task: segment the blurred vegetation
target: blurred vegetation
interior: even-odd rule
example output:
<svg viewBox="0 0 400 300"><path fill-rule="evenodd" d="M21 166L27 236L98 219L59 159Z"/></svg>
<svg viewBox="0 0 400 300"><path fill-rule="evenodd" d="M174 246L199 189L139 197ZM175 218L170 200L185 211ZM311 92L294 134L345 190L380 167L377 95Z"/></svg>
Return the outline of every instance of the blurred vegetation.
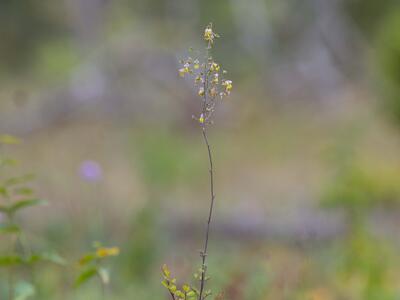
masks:
<svg viewBox="0 0 400 300"><path fill-rule="evenodd" d="M20 193L32 191L48 200L48 206L27 207L37 203L32 194L24 205L8 207L2 197L0 204L0 299L7 299L9 268L15 269L15 294L22 299L99 299L101 288L94 267L98 267L95 259L80 267L78 261L88 250L95 257L94 241L120 248L120 254L100 263L111 272L105 299L168 299L160 283L160 268L165 261L178 278L189 278L196 270L191 261L197 261L204 221L204 194L208 185L204 145L191 117L197 111L195 92L189 83L178 81L177 68L185 47L198 48L198 30L211 21L224 39L213 52L223 65L231 65L235 94L218 114L218 123L209 138L215 144L217 200L216 221L211 234L209 265L213 291L224 293L224 299L357 300L400 299L399 221L400 179L400 7L397 0L289 1L136 0L132 1L94 0L83 1L9 0L0 2L0 128L2 187L7 178L34 172L36 179L17 186ZM24 228L23 242L32 248L31 255L17 246L12 260L9 255L9 238ZM88 177L80 171L88 161L99 173ZM86 272L87 280L78 288L74 286L77 276ZM23 145L3 145L16 142L10 135L21 136ZM9 223L6 215L15 211L15 223Z"/></svg>
<svg viewBox="0 0 400 300"><path fill-rule="evenodd" d="M45 1L39 2L34 0L22 1L2 1L0 4L0 38L2 41L0 48L0 56L2 57L0 69L3 72L19 73L32 66L32 60L44 43L48 43L55 39L62 34L65 36L66 30L66 23L63 22L62 13L58 11L56 5L50 1Z"/></svg>

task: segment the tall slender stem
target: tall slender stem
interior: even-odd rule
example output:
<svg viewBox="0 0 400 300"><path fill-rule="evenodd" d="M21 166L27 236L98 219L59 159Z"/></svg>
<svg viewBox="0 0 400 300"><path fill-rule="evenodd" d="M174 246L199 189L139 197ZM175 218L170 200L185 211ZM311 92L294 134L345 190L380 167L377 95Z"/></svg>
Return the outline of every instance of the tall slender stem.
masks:
<svg viewBox="0 0 400 300"><path fill-rule="evenodd" d="M204 141L207 147L209 162L210 186L210 204L208 217L205 236L204 247L201 253L202 262L202 266L201 270L202 270L200 283L199 300L203 300L203 294L205 285L206 277L206 262L208 247L209 235L210 229L210 225L212 220L212 216L214 204L215 197L214 190L214 171L212 157L211 147L208 140L207 133L205 125L202 128L202 133Z"/></svg>

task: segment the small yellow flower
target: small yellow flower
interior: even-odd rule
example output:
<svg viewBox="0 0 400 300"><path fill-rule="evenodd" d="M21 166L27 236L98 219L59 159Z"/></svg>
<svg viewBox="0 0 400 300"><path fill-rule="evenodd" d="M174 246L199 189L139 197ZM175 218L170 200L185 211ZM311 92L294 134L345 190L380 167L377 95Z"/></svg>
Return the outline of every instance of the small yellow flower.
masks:
<svg viewBox="0 0 400 300"><path fill-rule="evenodd" d="M202 87L201 87L198 92L199 97L200 96L204 96L205 92L204 88Z"/></svg>
<svg viewBox="0 0 400 300"><path fill-rule="evenodd" d="M182 68L181 67L178 71L180 76L183 77L184 77L186 73L189 73L189 69L186 67Z"/></svg>
<svg viewBox="0 0 400 300"><path fill-rule="evenodd" d="M204 36L205 41L210 42L212 43L214 38L213 36L213 32L211 27L209 26L205 29Z"/></svg>
<svg viewBox="0 0 400 300"><path fill-rule="evenodd" d="M97 257L102 258L110 256L118 256L120 251L118 247L104 248L106 247L99 247L96 251L96 253Z"/></svg>
<svg viewBox="0 0 400 300"><path fill-rule="evenodd" d="M200 66L199 62L200 61L196 59L193 63L193 68L197 70L197 68L198 70Z"/></svg>
<svg viewBox="0 0 400 300"><path fill-rule="evenodd" d="M205 121L204 115L202 114L201 114L199 119L199 123L203 124Z"/></svg>
<svg viewBox="0 0 400 300"><path fill-rule="evenodd" d="M213 32L212 28L212 24L209 24L206 28L204 32L204 40L209 43L211 44L213 43L215 38L218 37L219 37L219 35Z"/></svg>
<svg viewBox="0 0 400 300"><path fill-rule="evenodd" d="M220 68L219 64L218 64L214 62L213 62L210 67L210 71L215 72L213 71L217 72L221 69Z"/></svg>
<svg viewBox="0 0 400 300"><path fill-rule="evenodd" d="M183 77L186 75L184 74L191 73L190 64L191 63L187 62L183 65L183 68L180 68L178 71L180 76Z"/></svg>
<svg viewBox="0 0 400 300"><path fill-rule="evenodd" d="M228 95L230 93L233 87L232 82L231 80L226 80L221 84L225 87L225 91Z"/></svg>

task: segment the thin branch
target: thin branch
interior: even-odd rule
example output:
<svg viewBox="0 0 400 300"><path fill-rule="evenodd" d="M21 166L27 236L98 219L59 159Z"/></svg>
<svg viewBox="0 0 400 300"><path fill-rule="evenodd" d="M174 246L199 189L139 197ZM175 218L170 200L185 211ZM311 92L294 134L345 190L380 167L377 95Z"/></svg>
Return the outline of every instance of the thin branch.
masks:
<svg viewBox="0 0 400 300"><path fill-rule="evenodd" d="M171 296L172 300L173 300L177 299L175 297L175 295L169 288L168 290ZM170 280L166 279L167 281L168 287L170 284Z"/></svg>
<svg viewBox="0 0 400 300"><path fill-rule="evenodd" d="M169 291L171 296L173 300L175 300L175 296L173 292L171 291Z"/></svg>
<svg viewBox="0 0 400 300"><path fill-rule="evenodd" d="M202 128L202 133L204 141L207 147L209 161L210 185L210 205L208 217L205 237L204 248L201 253L202 261L202 271L200 285L199 300L202 300L206 277L206 261L208 246L210 227L211 223L215 197L214 190L214 170L213 166L211 146L210 145L207 136L207 132L204 124Z"/></svg>

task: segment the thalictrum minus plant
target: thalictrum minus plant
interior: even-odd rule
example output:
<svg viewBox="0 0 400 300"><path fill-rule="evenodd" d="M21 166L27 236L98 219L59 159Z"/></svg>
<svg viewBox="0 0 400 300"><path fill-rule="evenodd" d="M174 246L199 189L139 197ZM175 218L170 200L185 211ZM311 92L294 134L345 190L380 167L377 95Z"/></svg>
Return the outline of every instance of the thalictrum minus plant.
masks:
<svg viewBox="0 0 400 300"><path fill-rule="evenodd" d="M209 279L207 275L207 263L209 235L213 212L215 198L214 187L214 170L211 146L209 142L207 132L208 126L212 124L212 117L218 101L223 99L230 94L233 86L232 81L225 78L227 72L221 68L220 64L215 61L211 54L211 51L216 39L221 36L214 32L211 22L204 30L203 38L206 44L204 59L188 57L188 58L179 62L183 65L179 70L179 75L182 77L189 76L193 81L201 101L201 110L199 114L193 117L199 124L205 145L206 145L209 164L210 188L210 203L205 233L204 246L200 253L201 261L201 266L198 273L193 274L199 282L199 287L183 284L180 290L177 286L175 278L171 277L171 273L166 265L163 266L162 271L164 279L162 283L168 290L170 295L173 300L203 300L211 294L211 290L205 290L206 281Z"/></svg>

